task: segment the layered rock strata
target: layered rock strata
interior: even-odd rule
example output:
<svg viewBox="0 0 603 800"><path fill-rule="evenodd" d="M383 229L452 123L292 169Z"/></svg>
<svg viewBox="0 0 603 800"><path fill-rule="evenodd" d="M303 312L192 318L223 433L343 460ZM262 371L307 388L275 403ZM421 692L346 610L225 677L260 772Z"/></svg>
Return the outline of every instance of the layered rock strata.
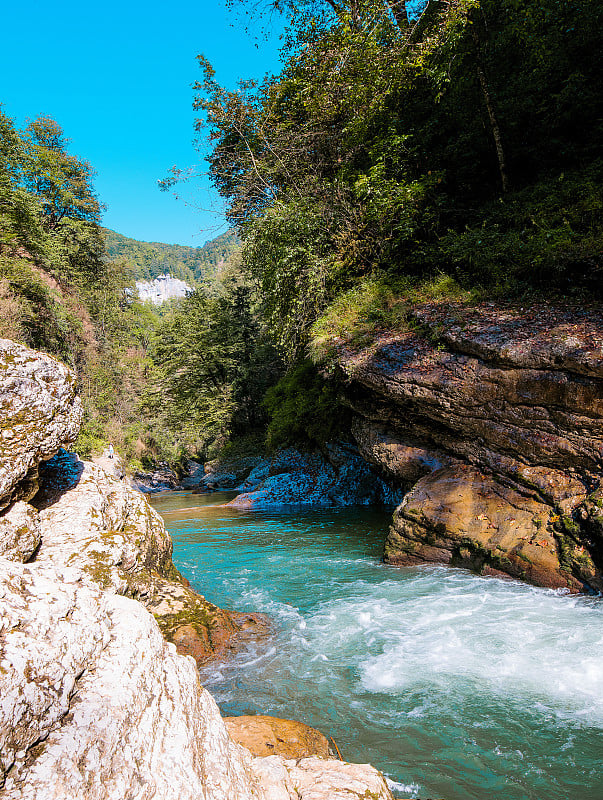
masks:
<svg viewBox="0 0 603 800"><path fill-rule="evenodd" d="M392 800L383 777L372 767L314 758L256 757L229 737L214 700L200 685L195 660L178 654L169 637L200 660L222 647L250 620L254 629L261 621L252 615L236 615L220 610L192 591L171 562L171 542L159 517L136 491L101 468L57 449L74 438L81 410L72 393L73 377L59 362L16 345L0 348L0 370L9 376L2 387L3 415L16 458L7 447L0 454L4 508L0 517L0 798L8 800L193 800L359 800L368 796ZM39 482L41 490L27 503ZM31 365L40 364L40 377Z"/></svg>
<svg viewBox="0 0 603 800"><path fill-rule="evenodd" d="M340 344L338 360L348 379L347 399L357 414L354 431L362 456L411 490L396 513L386 548L387 561L404 564L435 561L469 566L480 571L509 574L536 584L577 590L603 590L603 543L599 497L603 465L603 315L597 311L586 312L542 306L527 309L486 305L475 307L431 302L412 310L409 330L381 333L370 347L358 351Z"/></svg>

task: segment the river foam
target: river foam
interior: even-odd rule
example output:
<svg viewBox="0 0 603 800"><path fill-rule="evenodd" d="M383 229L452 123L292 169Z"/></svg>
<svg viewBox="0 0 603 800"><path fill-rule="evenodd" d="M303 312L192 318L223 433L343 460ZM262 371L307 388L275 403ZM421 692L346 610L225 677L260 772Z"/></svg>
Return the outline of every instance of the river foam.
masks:
<svg viewBox="0 0 603 800"><path fill-rule="evenodd" d="M349 510L317 514L232 516L223 511L210 518L169 523L175 539L175 560L207 596L220 605L267 612L276 622L276 632L269 642L256 643L227 663L213 665L201 676L227 714L264 713L300 719L333 736L346 759L372 762L385 772L400 796L474 800L504 796L506 800L568 800L599 800L603 795L600 761L603 745L603 603L599 598L573 597L511 581L476 576L466 571L430 566L401 569L384 566L379 559L387 517Z"/></svg>

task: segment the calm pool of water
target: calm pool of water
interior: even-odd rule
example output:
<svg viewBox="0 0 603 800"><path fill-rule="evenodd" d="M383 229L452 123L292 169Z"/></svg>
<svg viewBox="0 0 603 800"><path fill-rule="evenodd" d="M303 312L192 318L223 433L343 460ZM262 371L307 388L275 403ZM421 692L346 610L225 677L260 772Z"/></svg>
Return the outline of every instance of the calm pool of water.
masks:
<svg viewBox="0 0 603 800"><path fill-rule="evenodd" d="M213 664L201 677L226 715L261 713L302 720L334 738L346 760L373 763L389 777L398 796L460 800L601 800L603 796L603 599L565 596L559 593L443 567L392 568L379 563L391 512L361 508L293 513L240 512L212 506L228 497L171 493L153 498L153 505L163 514L174 541L174 561L197 589L221 607L268 612L275 622L275 633L224 663Z"/></svg>

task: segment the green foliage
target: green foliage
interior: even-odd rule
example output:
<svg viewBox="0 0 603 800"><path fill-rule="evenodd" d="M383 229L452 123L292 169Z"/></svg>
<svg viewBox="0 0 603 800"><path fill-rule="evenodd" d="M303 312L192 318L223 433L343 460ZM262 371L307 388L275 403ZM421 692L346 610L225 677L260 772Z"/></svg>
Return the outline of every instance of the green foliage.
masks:
<svg viewBox="0 0 603 800"><path fill-rule="evenodd" d="M305 337L305 333L330 294L330 289L337 275L331 264L329 235L321 224L320 214L316 213L302 201L288 206L277 203L263 215L251 229L243 250L243 256L250 269L251 274L258 282L262 299L262 311L277 342L293 357L297 355Z"/></svg>
<svg viewBox="0 0 603 800"><path fill-rule="evenodd" d="M183 448L205 454L223 446L230 435L243 433L264 424L266 418L260 402L267 388L280 373L280 361L273 347L263 334L258 323L251 289L233 273L220 294L212 294L200 288L189 295L164 318L151 347L151 354L156 370L155 379L147 394L146 403L148 410L162 421L162 428L173 432Z"/></svg>
<svg viewBox="0 0 603 800"><path fill-rule="evenodd" d="M26 157L23 164L22 175L25 188L39 200L42 210L43 223L48 230L54 230L65 217L75 220L83 220L95 223L99 223L101 207L91 185L95 173L90 165L67 152L68 141L59 125L49 116L41 116L27 125L22 138L26 148Z"/></svg>
<svg viewBox="0 0 603 800"><path fill-rule="evenodd" d="M385 273L389 285L404 276L415 286L447 273L464 289L477 289L507 297L535 290L599 294L602 237L600 148L603 114L601 44L603 8L596 0L462 0L415 2L289 0L269 4L290 18L282 72L258 85L245 81L236 92L220 87L210 64L201 56L202 79L195 85L199 132L208 131L211 144L210 171L216 186L227 200L229 217L244 239L243 262L262 287L265 312L273 330L293 361L304 350L312 323L344 293Z"/></svg>
<svg viewBox="0 0 603 800"><path fill-rule="evenodd" d="M415 325L409 312L418 303L447 300L468 303L484 298L478 290L465 291L454 278L443 272L430 279L415 279L384 275L363 281L346 292L339 295L314 323L311 328L308 346L309 354L314 363L324 362L336 353L337 348L347 344L358 346L372 342L377 334L389 330L406 330Z"/></svg>
<svg viewBox="0 0 603 800"><path fill-rule="evenodd" d="M76 441L73 446L74 451L83 459L89 459L94 456L102 453L109 443L104 428L97 419L88 414L85 417Z"/></svg>
<svg viewBox="0 0 603 800"><path fill-rule="evenodd" d="M448 230L427 255L431 263L454 274L464 286L480 285L503 298L520 295L529 290L569 299L588 294L600 296L603 243L603 162L597 161L587 169L573 171L508 194L505 198L484 206L480 212L467 217L464 230Z"/></svg>
<svg viewBox="0 0 603 800"><path fill-rule="evenodd" d="M141 242L107 229L103 229L107 256L114 261L123 261L131 271L133 280L148 281L166 273L176 278L183 280L192 286L212 281L224 270L227 264L240 248L240 243L234 231L230 230L197 248L153 242Z"/></svg>
<svg viewBox="0 0 603 800"><path fill-rule="evenodd" d="M271 418L267 430L267 445L273 449L290 445L300 445L312 448L340 438L349 430L349 411L338 401L337 390L332 381L326 381L309 361L303 361L290 370L278 383L267 391L264 404Z"/></svg>

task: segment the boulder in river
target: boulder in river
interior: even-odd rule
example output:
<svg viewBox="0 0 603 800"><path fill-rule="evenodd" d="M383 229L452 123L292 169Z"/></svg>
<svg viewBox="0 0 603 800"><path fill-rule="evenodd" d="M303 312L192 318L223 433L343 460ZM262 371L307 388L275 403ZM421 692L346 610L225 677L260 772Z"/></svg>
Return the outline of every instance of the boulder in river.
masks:
<svg viewBox="0 0 603 800"><path fill-rule="evenodd" d="M225 725L232 739L246 748L255 756L279 755L289 759L297 759L314 756L322 758L329 758L331 754L327 738L320 732L301 722L262 715L252 716L228 717L224 718Z"/></svg>

